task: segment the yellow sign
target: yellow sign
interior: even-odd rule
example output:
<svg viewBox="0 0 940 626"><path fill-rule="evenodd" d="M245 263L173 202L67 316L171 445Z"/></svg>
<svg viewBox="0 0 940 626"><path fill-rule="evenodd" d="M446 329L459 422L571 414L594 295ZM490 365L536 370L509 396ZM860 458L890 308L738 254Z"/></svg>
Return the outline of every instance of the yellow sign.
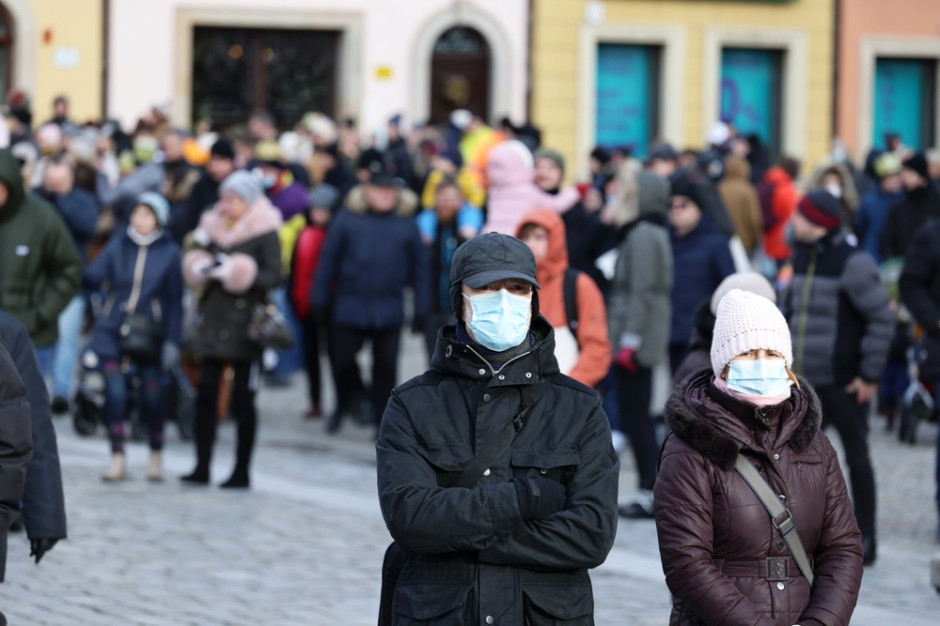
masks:
<svg viewBox="0 0 940 626"><path fill-rule="evenodd" d="M378 66L375 72L376 78L381 79L390 79L392 76L392 68L388 66Z"/></svg>

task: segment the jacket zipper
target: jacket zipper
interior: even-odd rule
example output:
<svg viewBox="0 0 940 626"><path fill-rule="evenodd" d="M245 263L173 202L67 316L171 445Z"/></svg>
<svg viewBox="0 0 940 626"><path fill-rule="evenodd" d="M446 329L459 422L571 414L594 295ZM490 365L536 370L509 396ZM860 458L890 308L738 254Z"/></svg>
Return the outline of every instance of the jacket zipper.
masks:
<svg viewBox="0 0 940 626"><path fill-rule="evenodd" d="M142 278L148 247L139 247L134 272L133 279L132 290L127 303L126 312L130 313L134 313L139 300L142 282Z"/></svg>
<svg viewBox="0 0 940 626"><path fill-rule="evenodd" d="M797 339L797 348L794 363L794 370L797 375L802 375L804 372L804 364L803 360L805 343L805 335L808 312L808 301L816 268L817 254L817 247L811 249L811 259L807 269L805 280L802 292L798 322Z"/></svg>
<svg viewBox="0 0 940 626"><path fill-rule="evenodd" d="M471 346L468 345L467 348L469 350L479 358L486 364L490 371L494 377L496 373L491 364L479 353ZM530 354L531 354L531 350L509 360L502 365L501 369L505 368L509 364L516 360L518 360Z"/></svg>

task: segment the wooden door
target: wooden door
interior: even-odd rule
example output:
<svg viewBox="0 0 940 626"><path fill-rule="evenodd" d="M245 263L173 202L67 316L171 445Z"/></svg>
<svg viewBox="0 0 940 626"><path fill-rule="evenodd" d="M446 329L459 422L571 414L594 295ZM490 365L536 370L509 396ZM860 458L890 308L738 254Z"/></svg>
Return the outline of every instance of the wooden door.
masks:
<svg viewBox="0 0 940 626"><path fill-rule="evenodd" d="M457 27L446 31L436 42L431 62L431 103L430 110L432 119L438 122L445 121L454 109L467 109L489 120L490 78L490 51L487 42L479 32L471 28Z"/></svg>

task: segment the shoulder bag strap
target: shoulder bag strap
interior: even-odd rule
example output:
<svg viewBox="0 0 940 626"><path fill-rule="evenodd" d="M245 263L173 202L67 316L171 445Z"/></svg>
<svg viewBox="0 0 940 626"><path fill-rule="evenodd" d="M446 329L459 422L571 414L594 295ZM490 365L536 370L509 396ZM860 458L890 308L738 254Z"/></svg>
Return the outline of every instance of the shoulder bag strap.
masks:
<svg viewBox="0 0 940 626"><path fill-rule="evenodd" d="M755 493L771 517L773 525L779 531L804 577L812 588L814 581L814 575L804 547L790 512L756 468L740 452L736 458L735 469Z"/></svg>
<svg viewBox="0 0 940 626"><path fill-rule="evenodd" d="M519 412L509 421L492 437L488 440L479 454L459 473L439 476L439 485L443 487L471 487L483 474L505 451L511 444L517 434L523 428L528 411L538 402L543 383L535 383L522 388L522 405Z"/></svg>

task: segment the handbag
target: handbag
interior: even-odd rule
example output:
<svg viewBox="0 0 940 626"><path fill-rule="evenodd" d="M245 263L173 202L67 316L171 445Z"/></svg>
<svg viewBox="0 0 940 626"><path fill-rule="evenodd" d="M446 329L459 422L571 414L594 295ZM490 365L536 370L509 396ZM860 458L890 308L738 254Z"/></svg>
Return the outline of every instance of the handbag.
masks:
<svg viewBox="0 0 940 626"><path fill-rule="evenodd" d="M137 361L156 361L160 359L165 333L163 325L159 322L145 315L128 310L125 314L119 329L119 347L122 355Z"/></svg>
<svg viewBox="0 0 940 626"><path fill-rule="evenodd" d="M752 489L770 515L773 524L780 533L798 567L812 589L814 582L814 574L798 531L789 510L778 497L764 478L757 470L740 452L736 458L735 469Z"/></svg>
<svg viewBox="0 0 940 626"><path fill-rule="evenodd" d="M256 303L252 311L251 318L246 330L246 335L250 341L254 342L263 348L269 348L279 351L289 349L294 343L293 333L287 321L274 304L266 300Z"/></svg>
<svg viewBox="0 0 940 626"><path fill-rule="evenodd" d="M524 425L526 415L539 398L536 394L541 388L542 383L537 383L523 388L523 407L515 417L504 425L485 445L482 451L461 471L442 475L437 479L440 487L458 487L471 488L490 466L505 452ZM382 566L382 580L378 626L390 626L392 622L392 602L396 585L408 556L394 540L386 550Z"/></svg>

